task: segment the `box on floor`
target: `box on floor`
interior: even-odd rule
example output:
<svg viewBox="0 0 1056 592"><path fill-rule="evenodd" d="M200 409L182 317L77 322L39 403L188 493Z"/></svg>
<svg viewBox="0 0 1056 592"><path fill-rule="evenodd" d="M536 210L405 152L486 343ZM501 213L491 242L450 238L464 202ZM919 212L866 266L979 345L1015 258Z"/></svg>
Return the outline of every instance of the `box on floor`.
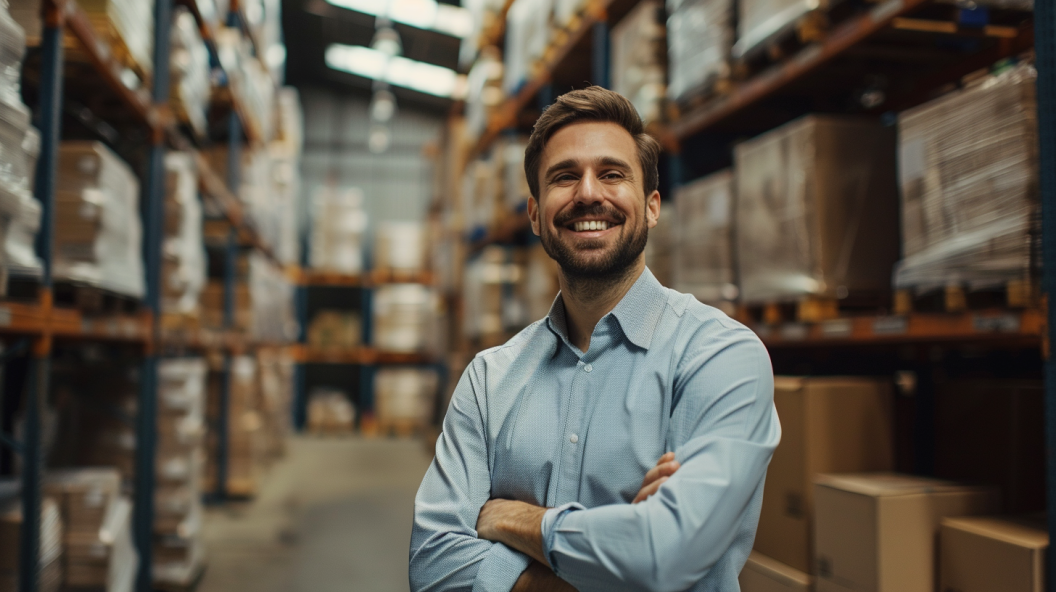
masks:
<svg viewBox="0 0 1056 592"><path fill-rule="evenodd" d="M949 518L942 521L940 540L940 590L962 592L1043 592L1045 588L1045 557L1050 538L1042 515L1018 518L1001 517Z"/></svg>
<svg viewBox="0 0 1056 592"><path fill-rule="evenodd" d="M764 487L763 505L754 547L762 554L802 572L813 573L811 526L814 504L814 479L822 473L846 473L893 470L892 386L889 380L876 378L838 377L816 378L776 377L774 400L782 428L782 439L771 460Z"/></svg>
<svg viewBox="0 0 1056 592"><path fill-rule="evenodd" d="M811 576L779 562L754 550L750 555L739 577L741 592L809 592L813 589Z"/></svg>
<svg viewBox="0 0 1056 592"><path fill-rule="evenodd" d="M817 592L933 592L937 581L936 540L942 519L948 517L986 514L995 512L999 504L997 489L903 475L880 473L853 475L823 475L816 480L814 524Z"/></svg>

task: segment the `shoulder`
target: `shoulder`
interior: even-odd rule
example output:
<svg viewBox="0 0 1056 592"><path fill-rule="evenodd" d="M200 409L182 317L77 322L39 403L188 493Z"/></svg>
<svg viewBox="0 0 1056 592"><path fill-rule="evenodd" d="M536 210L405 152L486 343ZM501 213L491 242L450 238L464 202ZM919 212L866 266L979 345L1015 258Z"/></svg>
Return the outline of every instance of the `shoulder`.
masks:
<svg viewBox="0 0 1056 592"><path fill-rule="evenodd" d="M533 323L520 331L505 343L483 350L476 354L470 367L479 373L502 371L506 370L517 360L527 353L544 347L548 348L552 347L551 335L544 318Z"/></svg>
<svg viewBox="0 0 1056 592"><path fill-rule="evenodd" d="M676 329L672 333L672 338L676 340L675 349L680 355L682 365L693 361L701 363L723 354L752 357L766 362L769 366L769 357L765 347L755 332L717 308L699 302L694 296L668 289L667 313L675 322Z"/></svg>

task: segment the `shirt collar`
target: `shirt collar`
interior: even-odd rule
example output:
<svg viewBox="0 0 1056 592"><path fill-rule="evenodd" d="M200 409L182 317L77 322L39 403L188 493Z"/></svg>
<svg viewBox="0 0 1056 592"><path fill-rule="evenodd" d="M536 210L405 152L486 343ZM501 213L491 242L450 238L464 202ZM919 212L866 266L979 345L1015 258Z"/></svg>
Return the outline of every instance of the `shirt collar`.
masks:
<svg viewBox="0 0 1056 592"><path fill-rule="evenodd" d="M667 301L667 295L664 288L647 267L617 305L610 313L617 321L627 339L644 350L649 348L656 325ZM562 297L559 292L551 307L547 319L550 329L563 339L568 341L567 319Z"/></svg>

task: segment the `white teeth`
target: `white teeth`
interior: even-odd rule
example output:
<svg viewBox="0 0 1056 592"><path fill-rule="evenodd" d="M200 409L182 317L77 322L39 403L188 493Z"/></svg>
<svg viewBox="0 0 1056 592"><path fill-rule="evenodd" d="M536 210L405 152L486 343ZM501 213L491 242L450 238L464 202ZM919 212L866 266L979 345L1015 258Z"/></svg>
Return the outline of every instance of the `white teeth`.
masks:
<svg viewBox="0 0 1056 592"><path fill-rule="evenodd" d="M605 230L609 228L609 223L606 221L580 221L575 223L574 224L574 230L578 232L597 230Z"/></svg>

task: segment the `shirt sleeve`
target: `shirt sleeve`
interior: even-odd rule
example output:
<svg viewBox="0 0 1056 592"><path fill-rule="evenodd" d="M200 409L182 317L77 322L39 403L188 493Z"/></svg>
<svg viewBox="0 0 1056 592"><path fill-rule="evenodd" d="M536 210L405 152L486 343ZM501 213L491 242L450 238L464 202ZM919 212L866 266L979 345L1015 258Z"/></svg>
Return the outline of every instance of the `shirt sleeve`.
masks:
<svg viewBox="0 0 1056 592"><path fill-rule="evenodd" d="M531 562L529 557L502 544L479 539L475 528L480 509L490 497L490 476L486 435L477 393L484 393L480 367L483 362L478 359L468 367L456 387L436 447L435 457L426 474L416 496L410 549L409 578L411 591L467 591L508 592Z"/></svg>
<svg viewBox="0 0 1056 592"><path fill-rule="evenodd" d="M671 429L683 434L674 452L682 467L651 498L639 504L618 504L587 509L569 508L548 517L543 527L544 550L556 574L583 592L629 590L683 591L704 578L749 523L753 534L759 517L751 502L762 484L769 461L780 438L780 428L773 402L773 374L765 347L746 329L728 332L725 338L697 344L696 352L688 349L675 379Z"/></svg>

